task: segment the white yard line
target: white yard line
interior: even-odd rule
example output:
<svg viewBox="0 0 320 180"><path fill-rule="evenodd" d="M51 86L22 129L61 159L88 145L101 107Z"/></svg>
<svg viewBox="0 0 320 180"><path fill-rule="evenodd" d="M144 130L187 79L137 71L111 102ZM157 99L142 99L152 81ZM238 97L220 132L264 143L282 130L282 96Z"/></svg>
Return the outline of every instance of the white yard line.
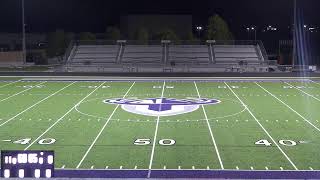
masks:
<svg viewBox="0 0 320 180"><path fill-rule="evenodd" d="M5 87L10 85L21 81L22 80L17 80L19 81L15 81L1 86L0 87L1 88Z"/></svg>
<svg viewBox="0 0 320 180"><path fill-rule="evenodd" d="M303 116L291 107L276 96L270 92L266 89L256 82L254 83L270 95L276 99L292 111L300 117L306 122L316 129L316 130L320 132L320 129L316 126Z"/></svg>
<svg viewBox="0 0 320 180"><path fill-rule="evenodd" d="M209 130L213 145L214 145L215 149L220 165L221 169L224 169L224 166L221 158L220 155L215 139L213 135L212 129L208 119L206 111L204 107L204 105L201 105L203 113L205 117L207 124ZM198 89L196 82L194 80L194 84L199 98L201 98L201 96Z"/></svg>
<svg viewBox="0 0 320 180"><path fill-rule="evenodd" d="M24 90L10 96L1 100L0 101L1 102L5 101L13 97L23 93L30 90L34 88L35 87L30 87L32 88L28 88ZM43 84L47 82L45 81L36 85L34 86L38 86Z"/></svg>
<svg viewBox="0 0 320 180"><path fill-rule="evenodd" d="M75 107L82 103L83 101L97 90L106 82L103 82L102 84L95 88L92 92L88 94L76 104L68 111L54 123L48 128L39 136L23 150L27 150L29 148L36 142L44 135L49 131L57 124L66 116L75 109Z"/></svg>
<svg viewBox="0 0 320 180"><path fill-rule="evenodd" d="M81 165L91 150L95 144L96 142L99 138L113 116L116 111L120 105L118 104L110 115L109 117L102 128L101 128L100 132L99 132L90 146L78 164L76 168L78 169ZM126 97L132 88L135 84L135 83L134 81L123 97L124 98Z"/></svg>
<svg viewBox="0 0 320 180"><path fill-rule="evenodd" d="M146 177L150 178L151 174L151 172L153 161L155 149L157 137L159 124L160 116L157 117L155 132L154 136L153 141L152 149L150 158L149 167L148 176ZM164 97L165 83L166 85L165 81L164 81L162 89L161 98L161 99ZM161 110L161 105L160 103L159 110Z"/></svg>
<svg viewBox="0 0 320 180"><path fill-rule="evenodd" d="M263 130L267 135L270 138L280 151L290 163L294 168L295 170L299 170L298 169L296 166L288 156L282 149L269 133L258 120L256 117L248 107L238 96L226 82L224 82L225 84L228 88L239 101L246 109L249 113L255 120L258 124Z"/></svg>
<svg viewBox="0 0 320 180"><path fill-rule="evenodd" d="M26 109L22 111L16 115L12 117L6 121L4 123L0 124L0 128L1 127L7 123L13 120L20 115L31 109L44 101L55 95L63 90L67 88L77 82L74 82L70 84L57 91L54 93L39 101Z"/></svg>
<svg viewBox="0 0 320 180"><path fill-rule="evenodd" d="M318 101L320 101L320 99L302 90L294 86L287 82L283 82L290 86L294 88L307 95L313 98Z"/></svg>

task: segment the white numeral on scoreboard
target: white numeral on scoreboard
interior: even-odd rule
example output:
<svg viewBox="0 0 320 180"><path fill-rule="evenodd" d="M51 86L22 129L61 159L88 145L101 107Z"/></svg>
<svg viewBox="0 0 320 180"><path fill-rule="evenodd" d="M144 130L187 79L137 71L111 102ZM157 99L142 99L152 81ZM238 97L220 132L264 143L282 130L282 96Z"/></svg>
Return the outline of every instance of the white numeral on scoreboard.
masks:
<svg viewBox="0 0 320 180"><path fill-rule="evenodd" d="M279 144L286 146L296 146L297 144L295 141L291 140L279 140ZM257 145L271 146L273 144L271 143L267 140L263 139L264 140L259 140L256 142L254 143Z"/></svg>
<svg viewBox="0 0 320 180"><path fill-rule="evenodd" d="M56 139L50 138L44 138L46 139L42 139L38 141L38 144L43 145L47 145L54 144L56 141ZM30 138L24 138L26 139L22 139L14 141L13 143L18 144L25 145L30 143L32 139Z"/></svg>
<svg viewBox="0 0 320 180"><path fill-rule="evenodd" d="M170 146L175 144L176 142L175 140L171 139L161 139L160 141L159 139L159 144L163 146ZM137 145L144 146L142 145L147 145L151 144L151 140L149 139L138 139L134 141L134 144Z"/></svg>

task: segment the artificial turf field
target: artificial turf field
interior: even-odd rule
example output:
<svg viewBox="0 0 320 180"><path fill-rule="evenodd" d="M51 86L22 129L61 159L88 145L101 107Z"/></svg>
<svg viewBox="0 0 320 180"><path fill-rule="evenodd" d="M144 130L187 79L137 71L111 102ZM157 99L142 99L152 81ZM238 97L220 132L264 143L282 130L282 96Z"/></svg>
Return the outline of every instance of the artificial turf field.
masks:
<svg viewBox="0 0 320 180"><path fill-rule="evenodd" d="M56 155L55 166L62 169L206 169L255 170L320 170L320 83L317 79L308 80L243 80L177 81L170 80L166 81L59 81L55 80L45 81L17 79L12 80L4 79L0 81L0 150L54 150ZM124 110L120 104L108 104L103 101L117 98L136 100L142 100L150 98L157 98L156 104L161 104L163 99L214 99L220 102L216 104L198 105L197 109L191 112L177 115L165 116L160 115L154 116L137 114Z"/></svg>

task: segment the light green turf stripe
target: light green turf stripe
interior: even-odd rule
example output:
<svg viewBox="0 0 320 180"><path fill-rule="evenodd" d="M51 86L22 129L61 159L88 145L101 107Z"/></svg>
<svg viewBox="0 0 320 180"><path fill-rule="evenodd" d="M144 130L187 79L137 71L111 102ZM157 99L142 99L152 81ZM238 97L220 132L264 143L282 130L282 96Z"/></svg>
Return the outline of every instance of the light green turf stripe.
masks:
<svg viewBox="0 0 320 180"><path fill-rule="evenodd" d="M255 120L258 124L263 130L267 135L273 142L277 147L290 163L294 168L295 170L299 170L298 169L296 166L288 156L282 149L279 145L270 134L258 120L256 117L248 107L239 97L226 82L224 82L225 84L232 93L247 110L250 114Z"/></svg>
<svg viewBox="0 0 320 180"><path fill-rule="evenodd" d="M37 102L31 106L22 111L9 119L3 123L1 125L0 123L0 127L4 126L4 125L13 120L17 117L31 109L44 101L45 101L51 97L55 95L63 90L67 88L73 84L76 82L74 82L66 86L52 94L41 100Z"/></svg>
<svg viewBox="0 0 320 180"><path fill-rule="evenodd" d="M66 116L72 111L74 110L76 106L80 104L88 97L101 87L105 83L104 81L101 85L96 88L90 93L82 99L70 109L62 116L54 123L48 128L39 136L31 143L23 150L26 150L28 149L36 142L44 135L49 131L57 124Z"/></svg>
<svg viewBox="0 0 320 180"><path fill-rule="evenodd" d="M221 169L224 169L224 166L221 158L220 155L217 145L215 138L214 138L210 123L209 122L208 117L206 111L204 107L204 105L201 105L203 113L205 117L208 127L212 141L212 142L214 145L215 149L220 165ZM201 99L201 95L200 94L196 83L194 80L194 84L199 98Z"/></svg>
<svg viewBox="0 0 320 180"><path fill-rule="evenodd" d="M113 111L104 125L100 131L97 135L92 143L82 158L78 164L76 168L79 168L80 167L82 163L85 159L94 145L95 145L96 142L99 138L104 130L108 124L110 120L113 116L114 114L117 110L119 106L118 104L115 109ZM124 98L126 97L132 88L134 86L135 82L133 82L129 89L128 89L126 93L123 97Z"/></svg>

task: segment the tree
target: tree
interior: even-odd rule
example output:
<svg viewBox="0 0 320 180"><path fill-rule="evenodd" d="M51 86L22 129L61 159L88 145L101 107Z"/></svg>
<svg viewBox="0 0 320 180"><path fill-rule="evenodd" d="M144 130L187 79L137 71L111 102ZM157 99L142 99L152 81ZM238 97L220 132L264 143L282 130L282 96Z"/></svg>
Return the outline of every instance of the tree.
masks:
<svg viewBox="0 0 320 180"><path fill-rule="evenodd" d="M188 31L187 38L186 40L191 41L197 41L198 39L194 37L194 35L192 31L190 31L189 33Z"/></svg>
<svg viewBox="0 0 320 180"><path fill-rule="evenodd" d="M47 37L48 45L47 52L47 56L49 57L53 57L60 56L64 54L66 48L65 37L65 32L62 30L55 30L57 31L48 34Z"/></svg>
<svg viewBox="0 0 320 180"><path fill-rule="evenodd" d="M107 27L106 32L106 38L109 40L117 40L121 39L121 34L120 30L116 27Z"/></svg>
<svg viewBox="0 0 320 180"><path fill-rule="evenodd" d="M175 32L173 30L169 29L166 29L162 31L158 33L157 32L156 39L165 40L178 41L179 39Z"/></svg>
<svg viewBox="0 0 320 180"><path fill-rule="evenodd" d="M148 33L147 29L143 28L139 28L136 33L135 35L135 39L139 41L139 43L144 44L148 44L149 36L149 31Z"/></svg>
<svg viewBox="0 0 320 180"><path fill-rule="evenodd" d="M214 40L232 40L234 39L233 35L230 30L228 25L223 18L222 18L218 15L214 15L209 18L207 32L207 39Z"/></svg>
<svg viewBox="0 0 320 180"><path fill-rule="evenodd" d="M81 34L80 32L79 39L82 41L95 41L96 39L96 38L95 34L94 34L90 32L82 32Z"/></svg>

